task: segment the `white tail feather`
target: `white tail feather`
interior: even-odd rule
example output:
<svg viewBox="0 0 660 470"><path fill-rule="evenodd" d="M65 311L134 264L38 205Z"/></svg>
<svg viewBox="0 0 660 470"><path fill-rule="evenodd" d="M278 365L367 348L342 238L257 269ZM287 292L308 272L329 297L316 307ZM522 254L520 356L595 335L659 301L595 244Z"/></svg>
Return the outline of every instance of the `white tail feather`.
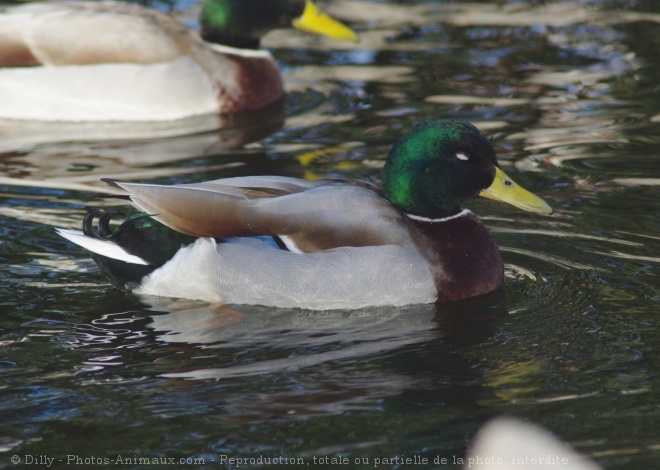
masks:
<svg viewBox="0 0 660 470"><path fill-rule="evenodd" d="M94 253L110 258L134 264L145 265L149 265L149 263L139 257L129 253L119 246L111 242L90 237L79 231L58 228L56 231L59 235L72 242Z"/></svg>

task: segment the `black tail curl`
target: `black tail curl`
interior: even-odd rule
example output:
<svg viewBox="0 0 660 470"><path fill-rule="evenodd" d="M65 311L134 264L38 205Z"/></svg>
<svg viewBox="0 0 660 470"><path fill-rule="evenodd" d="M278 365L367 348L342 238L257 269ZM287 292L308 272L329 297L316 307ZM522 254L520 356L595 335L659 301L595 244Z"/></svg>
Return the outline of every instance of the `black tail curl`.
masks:
<svg viewBox="0 0 660 470"><path fill-rule="evenodd" d="M88 211L83 220L82 228L85 235L99 239L106 239L111 237L118 230L117 228L113 229L110 228L110 222L114 219L120 218L125 221L128 217L123 212L112 210L106 210L97 208ZM94 227L94 219L98 217L98 223L96 227Z"/></svg>
<svg viewBox="0 0 660 470"><path fill-rule="evenodd" d="M170 260L181 247L194 242L195 238L172 230L154 219L148 214L141 212L129 215L119 211L100 209L89 210L83 219L82 228L85 235L113 243L123 248L127 252L140 258L149 264L143 265L130 263L93 253L92 257L99 266L115 285L124 289L131 289L139 285L144 277ZM117 219L122 221L118 224L111 223Z"/></svg>

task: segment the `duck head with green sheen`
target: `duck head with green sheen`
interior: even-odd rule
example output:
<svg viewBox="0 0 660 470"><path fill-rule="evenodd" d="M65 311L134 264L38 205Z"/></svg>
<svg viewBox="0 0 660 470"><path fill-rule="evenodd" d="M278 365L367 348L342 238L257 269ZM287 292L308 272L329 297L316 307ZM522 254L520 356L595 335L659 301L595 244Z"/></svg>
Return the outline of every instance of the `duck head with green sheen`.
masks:
<svg viewBox="0 0 660 470"><path fill-rule="evenodd" d="M201 34L204 40L234 47L255 49L259 47L261 38L269 31L280 28L294 27L306 32L323 35L339 40L357 42L357 36L352 30L320 11L311 0L204 0L200 16Z"/></svg>
<svg viewBox="0 0 660 470"><path fill-rule="evenodd" d="M420 124L396 143L388 156L382 177L384 195L398 208L410 216L436 220L453 216L461 211L460 205L473 197L480 196L506 202L524 210L545 214L552 214L552 209L541 199L519 186L500 169L491 142L474 126L467 123L449 120L430 119Z"/></svg>

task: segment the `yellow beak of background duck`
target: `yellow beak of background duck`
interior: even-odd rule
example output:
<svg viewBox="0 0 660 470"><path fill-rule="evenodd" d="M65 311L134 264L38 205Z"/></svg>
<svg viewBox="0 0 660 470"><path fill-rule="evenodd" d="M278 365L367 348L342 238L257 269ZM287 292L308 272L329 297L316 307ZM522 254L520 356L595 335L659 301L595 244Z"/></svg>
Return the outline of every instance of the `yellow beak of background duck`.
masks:
<svg viewBox="0 0 660 470"><path fill-rule="evenodd" d="M306 5L302 15L298 18L294 19L292 23L294 27L305 32L327 36L337 40L343 41L358 42L358 35L346 26L327 15L317 8L311 0L306 0Z"/></svg>
<svg viewBox="0 0 660 470"><path fill-rule="evenodd" d="M553 210L545 201L517 184L500 169L496 167L496 173L495 178L491 186L481 191L479 196L507 203L524 210L541 214L552 214Z"/></svg>

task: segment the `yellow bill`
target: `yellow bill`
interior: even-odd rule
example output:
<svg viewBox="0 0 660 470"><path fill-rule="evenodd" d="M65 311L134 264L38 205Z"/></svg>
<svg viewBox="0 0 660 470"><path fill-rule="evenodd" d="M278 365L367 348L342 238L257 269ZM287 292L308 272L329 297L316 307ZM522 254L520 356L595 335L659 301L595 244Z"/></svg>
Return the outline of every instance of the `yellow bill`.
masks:
<svg viewBox="0 0 660 470"><path fill-rule="evenodd" d="M337 40L343 41L358 42L358 37L356 33L343 24L335 20L317 8L311 0L306 0L306 4L303 13L300 17L293 20L293 26L298 29L307 32L315 34L324 35Z"/></svg>
<svg viewBox="0 0 660 470"><path fill-rule="evenodd" d="M553 210L544 200L523 188L516 183L500 169L496 167L496 173L495 178L491 186L481 191L479 196L507 203L524 210L541 214L552 214Z"/></svg>

